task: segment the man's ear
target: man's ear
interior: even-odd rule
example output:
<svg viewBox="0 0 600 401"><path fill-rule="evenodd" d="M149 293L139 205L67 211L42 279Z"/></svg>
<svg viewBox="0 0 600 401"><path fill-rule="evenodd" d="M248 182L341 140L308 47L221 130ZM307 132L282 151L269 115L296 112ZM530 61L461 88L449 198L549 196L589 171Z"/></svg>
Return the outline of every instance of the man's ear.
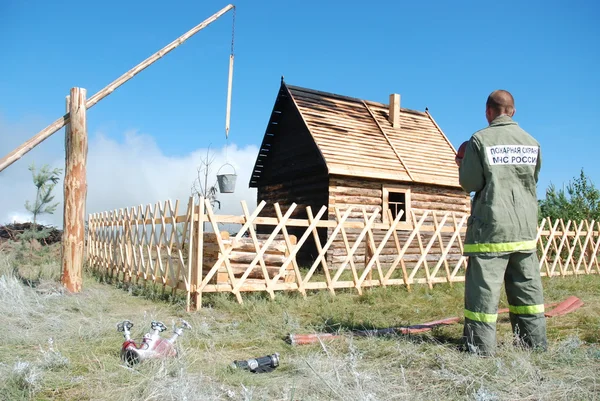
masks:
<svg viewBox="0 0 600 401"><path fill-rule="evenodd" d="M512 112L510 116L511 118L515 115L516 111L516 107L515 109L514 106Z"/></svg>

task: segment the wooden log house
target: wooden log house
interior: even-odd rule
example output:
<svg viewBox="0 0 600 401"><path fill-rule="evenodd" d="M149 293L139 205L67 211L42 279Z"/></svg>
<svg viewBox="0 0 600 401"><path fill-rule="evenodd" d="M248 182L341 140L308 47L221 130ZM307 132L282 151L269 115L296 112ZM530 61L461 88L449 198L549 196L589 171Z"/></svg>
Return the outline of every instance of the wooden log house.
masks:
<svg viewBox="0 0 600 401"><path fill-rule="evenodd" d="M395 218L400 209L404 211L400 226L406 237L413 227L411 211L420 216L425 209L438 213L453 212L458 215L469 213L470 198L459 186L457 168L454 161L456 151L428 111L422 112L400 107L400 94L391 94L390 105L288 85L282 80L280 87L251 177L249 186L257 188L257 201L265 200L268 205L260 215L274 216L273 203L278 202L284 210L294 201L298 206L291 217L306 218L306 206L311 206L314 214L324 205L328 206L329 219L335 219L334 207L344 210L350 205L365 206L369 213L379 207L383 212L377 222L387 222L389 209ZM347 251L341 237L328 250L327 260L330 267L334 267L343 261ZM310 261L316 253L315 244L306 243L298 257L301 262ZM357 266L364 262L365 248L363 244L354 256ZM381 260L392 259L397 248L390 246L382 255ZM330 232L320 228L319 235L323 244ZM412 252L416 261L418 249L409 250L405 259L410 262ZM364 219L358 208L350 217L354 219ZM300 236L301 230L290 233ZM266 232L272 228L258 227ZM348 241L355 240L349 234Z"/></svg>

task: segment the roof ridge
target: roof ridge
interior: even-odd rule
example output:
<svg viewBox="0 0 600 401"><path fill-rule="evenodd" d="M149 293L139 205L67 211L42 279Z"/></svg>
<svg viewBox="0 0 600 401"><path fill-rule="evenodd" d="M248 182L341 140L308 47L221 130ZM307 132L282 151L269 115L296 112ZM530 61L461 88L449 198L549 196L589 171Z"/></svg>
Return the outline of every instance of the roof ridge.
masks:
<svg viewBox="0 0 600 401"><path fill-rule="evenodd" d="M324 96L360 103L366 102L368 104L373 105L379 107L388 108L389 104L382 103L377 101L368 100L350 96L337 94L335 93L317 90L305 87L298 86L289 84L284 82L284 84L288 89L303 92ZM401 111L422 114L420 115L426 116L427 114L422 111L406 108L401 108Z"/></svg>
<svg viewBox="0 0 600 401"><path fill-rule="evenodd" d="M285 84L289 89L304 92L327 96L341 99L348 100L360 103L362 99L354 97L343 95L337 94L335 93L322 91L309 88L292 85L285 83Z"/></svg>
<svg viewBox="0 0 600 401"><path fill-rule="evenodd" d="M457 152L453 145L437 123L429 112L430 111L426 111L426 113L429 118L434 125L447 143L448 143L451 148L455 153Z"/></svg>

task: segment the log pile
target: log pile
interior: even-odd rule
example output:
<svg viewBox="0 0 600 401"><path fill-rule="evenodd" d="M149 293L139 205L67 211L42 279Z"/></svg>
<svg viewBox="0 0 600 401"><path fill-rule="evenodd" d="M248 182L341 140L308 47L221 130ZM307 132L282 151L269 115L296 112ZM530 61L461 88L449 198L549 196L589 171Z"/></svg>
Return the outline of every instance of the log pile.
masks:
<svg viewBox="0 0 600 401"><path fill-rule="evenodd" d="M256 246L262 249L267 240L262 236L258 236L256 245L252 238L242 238L234 242L229 237L229 232L221 232L220 234L226 248L234 247L228 257L231 268L236 278L240 278L245 272L257 255ZM277 238L270 243L261 258L265 265L266 270L270 279L276 276L279 272L282 265L286 260L290 252L284 239ZM220 252L220 250L215 233L204 233L203 246L203 275L206 275L213 267L218 260ZM257 262L247 277L251 279L264 279L263 269L260 262ZM217 283L224 283L228 282L229 276L224 262L218 269L216 276ZM293 266L290 262L281 277L286 282L295 281ZM296 236L290 235L290 241L294 246L297 241Z"/></svg>
<svg viewBox="0 0 600 401"><path fill-rule="evenodd" d="M25 223L14 223L0 226L0 241L5 240L20 241L19 235L24 233L25 231L32 230L34 226L30 221ZM40 241L41 244L46 245L51 245L62 241L62 231L54 227L37 224L37 230L48 229L50 232L48 237Z"/></svg>

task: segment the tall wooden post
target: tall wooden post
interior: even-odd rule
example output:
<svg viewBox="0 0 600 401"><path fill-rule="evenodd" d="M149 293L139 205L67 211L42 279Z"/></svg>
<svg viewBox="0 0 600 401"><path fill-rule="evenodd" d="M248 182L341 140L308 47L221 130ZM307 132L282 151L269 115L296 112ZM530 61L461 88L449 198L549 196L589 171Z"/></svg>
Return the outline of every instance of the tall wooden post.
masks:
<svg viewBox="0 0 600 401"><path fill-rule="evenodd" d="M87 193L86 167L88 147L86 116L86 89L80 88L72 88L67 99L68 112L70 113L70 123L65 131L66 164L64 182L64 219L62 243L62 283L70 292L79 293L82 288L82 268L84 256L85 230L85 209Z"/></svg>
<svg viewBox="0 0 600 401"><path fill-rule="evenodd" d="M196 238L195 243L197 247L195 254L196 262L195 264L191 282L192 298L192 303L195 309L198 310L202 308L202 293L199 289L202 282L204 250L204 225L205 205L203 197L199 197L198 216L198 222L196 226Z"/></svg>

